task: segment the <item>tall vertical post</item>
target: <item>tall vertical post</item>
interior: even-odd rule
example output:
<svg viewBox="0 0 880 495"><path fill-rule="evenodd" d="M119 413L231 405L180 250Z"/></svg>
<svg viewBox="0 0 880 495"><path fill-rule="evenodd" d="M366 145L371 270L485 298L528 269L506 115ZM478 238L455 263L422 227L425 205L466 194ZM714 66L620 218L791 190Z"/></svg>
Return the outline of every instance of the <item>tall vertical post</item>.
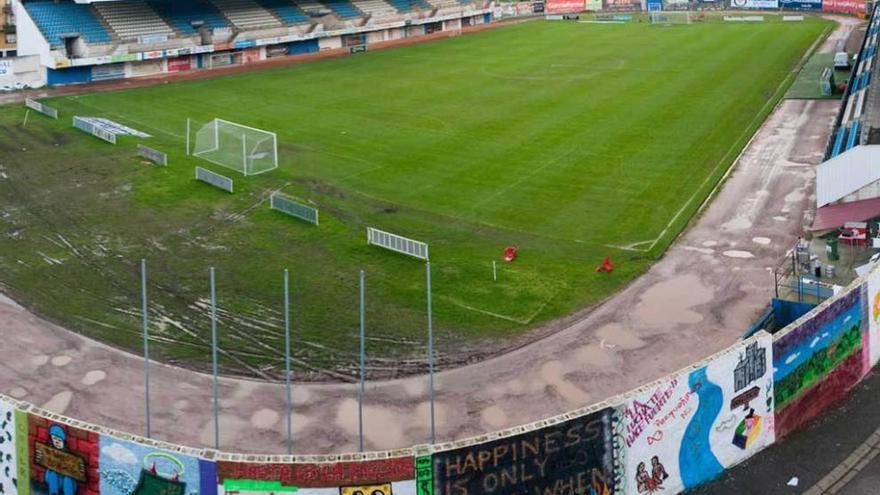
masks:
<svg viewBox="0 0 880 495"><path fill-rule="evenodd" d="M360 383L358 397L358 420L359 442L359 451L364 452L363 415L363 406L365 383L365 278L364 271L360 270L360 348L359 352L360 356Z"/></svg>
<svg viewBox="0 0 880 495"><path fill-rule="evenodd" d="M284 271L284 315L285 337L285 369L286 391L287 440L287 451L288 455L292 455L293 451L292 434L292 407L291 362L291 348L290 327L289 304L289 274L287 268Z"/></svg>
<svg viewBox="0 0 880 495"><path fill-rule="evenodd" d="M430 262L426 262L427 307L428 337L428 354L429 376L430 421L431 435L431 444L436 443L435 414L434 374L433 330L432 317L432 299L431 276L431 271Z"/></svg>
<svg viewBox="0 0 880 495"><path fill-rule="evenodd" d="M218 348L217 335L216 312L215 268L211 266L210 272L211 322L212 344L212 363L213 385L213 405L215 449L219 449L220 438L219 427L219 414L218 379Z"/></svg>
<svg viewBox="0 0 880 495"><path fill-rule="evenodd" d="M145 398L145 432L147 438L151 438L150 391L149 342L148 315L147 280L145 259L141 259L141 279L142 301L143 340L144 358L144 376Z"/></svg>
<svg viewBox="0 0 880 495"><path fill-rule="evenodd" d="M189 156L190 154L190 148L191 148L190 144L191 126L191 122L190 118L187 118L186 127L186 155Z"/></svg>
<svg viewBox="0 0 880 495"><path fill-rule="evenodd" d="M242 136L242 150L243 166L244 174L245 176L249 175L248 170L247 154L246 147L246 136L244 133Z"/></svg>
<svg viewBox="0 0 880 495"><path fill-rule="evenodd" d="M497 272L496 261L494 260L492 261L493 273L493 281L497 281Z"/></svg>

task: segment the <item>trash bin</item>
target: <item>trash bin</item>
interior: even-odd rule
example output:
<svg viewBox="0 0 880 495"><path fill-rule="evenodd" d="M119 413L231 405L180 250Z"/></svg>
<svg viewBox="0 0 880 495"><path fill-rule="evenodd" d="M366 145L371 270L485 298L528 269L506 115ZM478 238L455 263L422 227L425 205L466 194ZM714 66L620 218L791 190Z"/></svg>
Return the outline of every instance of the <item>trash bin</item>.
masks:
<svg viewBox="0 0 880 495"><path fill-rule="evenodd" d="M835 236L826 240L826 250L827 256L830 261L834 261L839 260L839 256L838 247L839 241Z"/></svg>
<svg viewBox="0 0 880 495"><path fill-rule="evenodd" d="M835 276L835 266L830 264L825 266L825 273L827 278L834 278Z"/></svg>

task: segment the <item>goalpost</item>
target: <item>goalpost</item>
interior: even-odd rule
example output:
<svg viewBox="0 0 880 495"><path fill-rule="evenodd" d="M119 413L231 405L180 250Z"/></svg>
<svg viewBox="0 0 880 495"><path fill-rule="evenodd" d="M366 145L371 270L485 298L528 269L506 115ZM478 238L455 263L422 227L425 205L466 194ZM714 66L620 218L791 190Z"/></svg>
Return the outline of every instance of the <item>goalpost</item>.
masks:
<svg viewBox="0 0 880 495"><path fill-rule="evenodd" d="M260 174L278 168L277 137L275 133L216 118L196 130L192 155L239 172L246 176ZM188 119L187 128L187 150L189 153L189 136L191 123Z"/></svg>
<svg viewBox="0 0 880 495"><path fill-rule="evenodd" d="M691 24L691 20L690 11L651 11L650 13L651 25L690 24Z"/></svg>

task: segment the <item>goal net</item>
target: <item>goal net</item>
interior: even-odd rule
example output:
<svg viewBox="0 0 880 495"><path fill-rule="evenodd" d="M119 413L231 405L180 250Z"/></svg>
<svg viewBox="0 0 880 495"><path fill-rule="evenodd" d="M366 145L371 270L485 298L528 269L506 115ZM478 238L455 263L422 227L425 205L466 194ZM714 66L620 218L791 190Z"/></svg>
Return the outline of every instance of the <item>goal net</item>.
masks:
<svg viewBox="0 0 880 495"><path fill-rule="evenodd" d="M197 129L192 155L237 171L246 176L260 174L274 169L278 167L277 146L277 138L275 133L266 131L219 119L215 119Z"/></svg>
<svg viewBox="0 0 880 495"><path fill-rule="evenodd" d="M690 11L652 11L650 14L650 18L651 24L658 25L683 24L690 24L691 20Z"/></svg>

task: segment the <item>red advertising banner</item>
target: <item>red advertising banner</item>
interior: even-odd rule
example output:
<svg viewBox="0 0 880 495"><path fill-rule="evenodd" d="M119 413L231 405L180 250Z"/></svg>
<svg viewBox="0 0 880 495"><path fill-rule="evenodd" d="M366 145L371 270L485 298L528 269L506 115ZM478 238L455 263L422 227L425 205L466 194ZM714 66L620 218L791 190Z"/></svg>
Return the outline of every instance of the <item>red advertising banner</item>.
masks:
<svg viewBox="0 0 880 495"><path fill-rule="evenodd" d="M864 14L866 11L866 4L865 0L823 0L822 7L822 11L833 12L838 12L856 14Z"/></svg>
<svg viewBox="0 0 880 495"><path fill-rule="evenodd" d="M174 58L168 60L168 71L173 72L186 70L190 70L192 68L190 56L183 56L185 57Z"/></svg>
<svg viewBox="0 0 880 495"><path fill-rule="evenodd" d="M558 14L563 13L571 13L580 12L585 10L585 0L547 0L545 4L545 12Z"/></svg>
<svg viewBox="0 0 880 495"><path fill-rule="evenodd" d="M400 457L396 458L361 461L347 461L331 463L298 463L282 464L217 461L218 475L220 483L228 479L268 481L279 481L283 486L312 487L335 487L349 485L376 484L415 479L414 457Z"/></svg>

